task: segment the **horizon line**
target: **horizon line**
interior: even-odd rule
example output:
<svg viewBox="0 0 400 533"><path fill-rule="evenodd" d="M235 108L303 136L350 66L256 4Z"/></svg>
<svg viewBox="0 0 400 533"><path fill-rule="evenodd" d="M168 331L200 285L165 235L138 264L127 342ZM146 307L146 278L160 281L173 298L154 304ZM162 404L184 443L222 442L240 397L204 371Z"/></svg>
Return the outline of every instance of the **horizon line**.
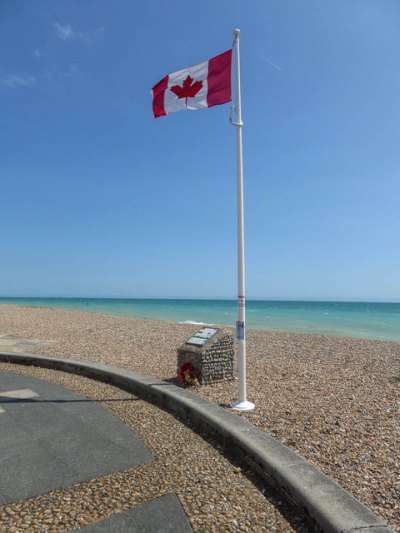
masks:
<svg viewBox="0 0 400 533"><path fill-rule="evenodd" d="M187 301L200 300L213 301L229 301L236 302L238 298L232 297L151 297L111 296L0 296L0 300L7 299L41 299L88 300L178 300ZM366 299L360 300L354 299L333 299L329 298L325 299L321 298L314 299L294 298L281 298L247 297L246 301L280 302L326 303L377 303L400 304L400 300L394 300Z"/></svg>

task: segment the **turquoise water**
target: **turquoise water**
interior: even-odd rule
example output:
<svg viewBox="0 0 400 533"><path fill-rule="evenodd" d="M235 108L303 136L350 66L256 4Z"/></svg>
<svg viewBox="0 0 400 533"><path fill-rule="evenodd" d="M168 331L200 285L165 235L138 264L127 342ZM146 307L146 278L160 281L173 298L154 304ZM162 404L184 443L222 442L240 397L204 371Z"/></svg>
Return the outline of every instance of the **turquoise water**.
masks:
<svg viewBox="0 0 400 533"><path fill-rule="evenodd" d="M306 333L347 337L356 337L374 339L400 340L400 303L313 302L265 301L253 301L249 300L246 309L247 327L266 330L288 332ZM237 301L227 300L142 299L25 298L0 298L0 303L16 304L27 306L42 306L116 315L137 317L181 322L215 324L234 326L237 318Z"/></svg>

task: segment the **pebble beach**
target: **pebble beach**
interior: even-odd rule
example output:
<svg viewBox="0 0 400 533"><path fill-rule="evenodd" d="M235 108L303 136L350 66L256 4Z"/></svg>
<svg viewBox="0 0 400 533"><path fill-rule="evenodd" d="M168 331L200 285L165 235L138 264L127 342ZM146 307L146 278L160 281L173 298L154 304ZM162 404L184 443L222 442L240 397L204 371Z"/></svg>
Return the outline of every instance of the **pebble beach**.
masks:
<svg viewBox="0 0 400 533"><path fill-rule="evenodd" d="M395 531L400 531L400 382L396 379L400 374L400 342L381 341L247 330L247 375L248 399L257 405L255 411L240 414L256 426L277 438L335 480L364 504L384 519ZM194 325L46 308L31 308L0 304L0 336L12 335L27 339L53 342L41 347L39 352L46 355L72 358L118 366L160 379L170 379L176 377L176 350L198 327ZM237 381L232 381L205 387L191 387L193 392L223 406L229 406L237 397Z"/></svg>

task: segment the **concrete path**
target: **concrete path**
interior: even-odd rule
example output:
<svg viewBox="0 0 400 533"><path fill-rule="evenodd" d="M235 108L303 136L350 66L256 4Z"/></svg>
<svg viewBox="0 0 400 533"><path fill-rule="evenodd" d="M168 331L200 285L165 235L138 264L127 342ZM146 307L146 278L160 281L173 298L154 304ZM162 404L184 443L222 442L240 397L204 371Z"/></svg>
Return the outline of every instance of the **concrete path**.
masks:
<svg viewBox="0 0 400 533"><path fill-rule="evenodd" d="M2 350L7 351L13 353L21 353L26 352L35 353L41 350L41 348L48 345L54 344L58 341L41 341L29 339L14 335L8 335L0 334L0 351Z"/></svg>
<svg viewBox="0 0 400 533"><path fill-rule="evenodd" d="M185 514L179 500L175 494L169 494L138 506L125 512L117 514L111 517L80 529L79 531L83 533L190 533L193 531Z"/></svg>
<svg viewBox="0 0 400 533"><path fill-rule="evenodd" d="M153 456L136 434L111 413L96 403L70 390L36 378L5 372L0 375L0 504L7 504L26 499L79 482L96 478L153 461ZM174 495L169 495L87 527L85 531L167 532L171 531L184 533L192 531L178 498Z"/></svg>

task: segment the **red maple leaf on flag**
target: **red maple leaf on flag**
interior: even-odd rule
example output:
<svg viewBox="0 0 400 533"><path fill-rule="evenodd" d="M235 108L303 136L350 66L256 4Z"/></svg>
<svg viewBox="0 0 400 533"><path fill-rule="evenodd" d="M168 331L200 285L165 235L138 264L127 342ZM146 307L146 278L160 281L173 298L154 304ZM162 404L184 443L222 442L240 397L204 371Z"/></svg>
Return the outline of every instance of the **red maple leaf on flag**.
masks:
<svg viewBox="0 0 400 533"><path fill-rule="evenodd" d="M182 86L178 85L172 86L171 89L172 92L177 95L178 99L185 98L185 104L187 108L187 99L190 97L195 97L200 90L203 86L203 81L197 81L192 84L193 80L189 74L183 82Z"/></svg>

